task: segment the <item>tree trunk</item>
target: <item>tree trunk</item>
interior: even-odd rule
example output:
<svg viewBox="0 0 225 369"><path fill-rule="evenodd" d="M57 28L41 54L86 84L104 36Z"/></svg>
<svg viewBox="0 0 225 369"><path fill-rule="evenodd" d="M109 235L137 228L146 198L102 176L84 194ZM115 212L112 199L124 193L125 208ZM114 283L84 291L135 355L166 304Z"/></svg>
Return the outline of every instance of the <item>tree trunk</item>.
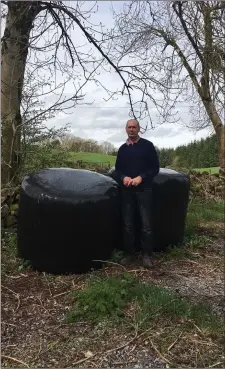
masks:
<svg viewBox="0 0 225 369"><path fill-rule="evenodd" d="M210 69L212 69L212 63L211 56L213 53L213 31L211 9L205 2L201 2L202 13L204 18L204 31L205 45L202 55L199 48L191 35L188 31L187 25L183 17L181 2L175 2L180 4L180 12L177 11L174 3L173 7L180 20L187 37L195 50L201 61L203 71L200 83L198 81L195 73L184 54L179 47L175 40L172 39L168 39L167 34L163 34L165 41L173 47L176 51L188 73L192 81L195 88L201 99L203 104L212 124L216 134L218 144L218 148L220 169L220 173L225 179L225 160L224 156L225 152L225 147L224 126L213 102L210 90Z"/></svg>
<svg viewBox="0 0 225 369"><path fill-rule="evenodd" d="M20 107L21 103L21 97L28 49L29 37L33 22L37 14L38 3L29 1L13 1L8 3L8 12L6 20L6 25L4 35L2 41L2 53L1 74L2 78L1 89L1 102L2 124L2 167L1 171L2 179L2 184L6 184L17 180L19 173L21 151L21 127L22 123Z"/></svg>
<svg viewBox="0 0 225 369"><path fill-rule="evenodd" d="M218 143L219 152L220 170L220 174L225 180L225 137L224 126L222 125L220 126L219 126L216 132Z"/></svg>
<svg viewBox="0 0 225 369"><path fill-rule="evenodd" d="M204 59L203 68L203 74L201 80L201 91L200 95L201 97L207 113L211 121L216 134L218 144L218 148L220 169L220 173L225 179L225 175L224 140L224 127L221 119L217 112L215 104L213 102L212 97L210 91L210 71L212 68L212 64L211 55L213 55L213 29L211 11L210 7L203 2L202 2L201 6L202 6L204 21L204 28L205 44L203 52L203 61Z"/></svg>
<svg viewBox="0 0 225 369"><path fill-rule="evenodd" d="M205 108L210 119L212 123L216 134L218 145L219 160L220 168L220 173L225 179L225 135L224 126L221 119L218 114L214 105L212 102L206 102L205 100L204 104Z"/></svg>

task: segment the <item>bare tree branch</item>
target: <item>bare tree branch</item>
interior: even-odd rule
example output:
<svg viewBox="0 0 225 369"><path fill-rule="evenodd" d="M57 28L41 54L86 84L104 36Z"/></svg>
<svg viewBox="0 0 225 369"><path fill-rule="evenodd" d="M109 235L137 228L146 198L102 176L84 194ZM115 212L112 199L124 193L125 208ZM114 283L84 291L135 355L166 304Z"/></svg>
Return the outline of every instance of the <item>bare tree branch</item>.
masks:
<svg viewBox="0 0 225 369"><path fill-rule="evenodd" d="M198 112L192 122L197 128L212 124L218 136L218 141L222 151L223 144L221 137L221 116L224 87L225 64L224 41L224 7L222 2L177 1L173 2L132 1L125 5L123 13L115 15L115 28L108 32L104 32L103 27L92 24L91 17L98 9L91 4L89 10L82 10L81 2L75 2L72 7L61 1L6 1L2 4L8 7L5 30L2 40L2 103L3 129L2 141L4 166L2 178L9 179L13 171L17 171L19 166L19 157L16 153L20 152L21 140L25 125L29 126L47 116L54 116L55 112L67 111L79 103L84 95L83 88L90 81L103 87L111 100L120 95L127 96L131 116L137 119L146 117L152 129L154 125L150 106L154 106L159 118L159 125L168 122L176 122L179 118L178 110L180 102L189 104L191 100ZM107 72L112 68L119 77L122 86L112 90L101 82L99 74L100 69ZM86 41L86 50L75 42L71 35L73 27L80 31ZM26 75L26 81L34 81L40 90L30 88L26 90L23 82ZM74 86L74 94L65 97L65 87L68 83ZM45 98L49 93L53 99L50 106L43 105ZM29 111L29 103L40 103L41 108ZM63 59L60 54L59 50L63 50ZM149 129L147 124L142 130ZM20 107L25 107L24 114ZM26 98L26 103L21 102Z"/></svg>
<svg viewBox="0 0 225 369"><path fill-rule="evenodd" d="M186 124L198 130L204 127L212 126L217 134L221 167L223 171L225 166L224 159L224 127L222 121L224 106L224 87L225 69L224 46L224 3L212 1L205 2L191 1L172 1L168 2L152 1L138 1L134 0L124 6L124 10L119 15L114 12L115 24L111 37L115 36L113 55L122 74L127 74L127 85L132 87L134 91L138 89L142 92L142 100L151 102L157 109L159 114L158 118L168 122L173 116L172 112L180 100L187 104L192 103L196 109L192 107L190 112L193 118L192 122ZM160 99L165 101L160 105L159 101L154 95L154 90L160 95ZM123 62L129 60L129 64Z"/></svg>

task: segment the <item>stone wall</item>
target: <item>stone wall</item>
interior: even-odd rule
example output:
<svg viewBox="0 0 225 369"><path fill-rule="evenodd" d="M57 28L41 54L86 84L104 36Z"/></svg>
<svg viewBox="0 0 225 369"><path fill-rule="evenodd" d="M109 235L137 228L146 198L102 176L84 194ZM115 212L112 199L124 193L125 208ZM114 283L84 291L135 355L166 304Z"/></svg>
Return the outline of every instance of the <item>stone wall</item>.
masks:
<svg viewBox="0 0 225 369"><path fill-rule="evenodd" d="M225 190L224 183L225 185L224 179L219 176L219 174L210 174L203 172L204 173L192 172L189 173L191 186L190 191L190 198L199 200L210 201L223 201L224 199L224 188Z"/></svg>
<svg viewBox="0 0 225 369"><path fill-rule="evenodd" d="M7 228L16 227L17 223L18 210L19 198L20 190L20 186L16 187L9 187L1 189L1 227L3 228Z"/></svg>

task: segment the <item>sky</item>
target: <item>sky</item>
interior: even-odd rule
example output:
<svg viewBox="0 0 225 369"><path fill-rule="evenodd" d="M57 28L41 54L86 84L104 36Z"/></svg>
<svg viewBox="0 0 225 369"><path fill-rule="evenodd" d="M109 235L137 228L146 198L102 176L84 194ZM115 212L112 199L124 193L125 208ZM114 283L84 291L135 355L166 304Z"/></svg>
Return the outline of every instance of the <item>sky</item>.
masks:
<svg viewBox="0 0 225 369"><path fill-rule="evenodd" d="M70 114L59 113L52 119L46 122L46 126L59 128L68 123L70 124L70 132L76 136L82 138L93 139L99 142L108 141L112 143L115 147L119 147L126 139L125 126L128 119L130 119L128 99L124 96L117 96L117 99L104 100L107 96L104 89L93 81L86 84L82 92L86 95L81 104L69 111ZM181 120L176 124L160 124L154 104L150 102L149 109L154 127L153 131L149 129L141 136L152 141L158 148L167 147L174 148L179 145L186 144L196 139L204 138L209 135L209 130L205 129L197 133L188 129L182 124ZM111 9L112 5L111 1L98 1L98 11L91 17L91 21L95 24L101 23L109 29L113 26L113 19ZM99 79L103 85L111 90L115 90L122 87L122 83L115 71L107 72L103 69L99 69ZM90 49L90 44L87 43L80 28L76 27L71 33L71 39L78 45L86 44L81 50L85 50ZM181 119L186 122L190 122L189 110L189 106L180 105L179 108ZM65 96L68 97L74 93L74 85L71 78L64 91ZM122 1L114 1L113 7L118 13L125 2ZM64 80L65 75L57 73L57 84ZM151 123L146 119L139 122L143 128L148 124L148 129ZM47 101L49 103L55 99L55 95L49 94ZM83 6L89 8L95 2L87 1ZM75 76L82 72L79 67L73 72ZM59 58L64 58L62 48L59 52ZM68 1L68 5L72 6L76 2ZM91 103L91 105L85 105L85 103Z"/></svg>

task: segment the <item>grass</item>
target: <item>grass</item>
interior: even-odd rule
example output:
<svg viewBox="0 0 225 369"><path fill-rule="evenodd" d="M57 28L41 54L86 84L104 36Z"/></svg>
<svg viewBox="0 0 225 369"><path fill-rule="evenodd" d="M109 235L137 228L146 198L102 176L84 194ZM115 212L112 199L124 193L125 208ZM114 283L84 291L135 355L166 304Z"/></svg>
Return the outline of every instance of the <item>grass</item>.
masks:
<svg viewBox="0 0 225 369"><path fill-rule="evenodd" d="M79 160L90 162L99 163L106 163L107 165L109 162L112 167L115 163L116 156L115 158L115 156L97 153L79 152L77 153L73 152L69 152L68 155L68 160L78 161Z"/></svg>
<svg viewBox="0 0 225 369"><path fill-rule="evenodd" d="M115 163L116 157L111 155L93 153L81 152L78 153L72 152L61 151L56 149L42 148L35 148L32 152L28 153L21 177L21 180L25 174L45 168L66 167L76 168L80 166L76 164L77 161L84 161L83 165L81 166L83 169L93 169L98 171L97 167L103 168L107 168L112 167Z"/></svg>
<svg viewBox="0 0 225 369"><path fill-rule="evenodd" d="M207 168L194 168L195 171L202 172L208 172L210 174L219 173L219 167L211 167Z"/></svg>
<svg viewBox="0 0 225 369"><path fill-rule="evenodd" d="M223 221L224 217L224 204L221 200L221 202L207 202L207 204L196 202L189 204L188 215L188 217L193 216L197 219L203 221Z"/></svg>
<svg viewBox="0 0 225 369"><path fill-rule="evenodd" d="M213 334L221 333L221 321L216 314L212 313L211 309L204 305L199 303L191 303L188 301L171 292L166 288L154 285L150 283L148 284L137 282L132 294L132 299L136 299L139 306L136 319L141 323L141 327L144 328L154 320L160 318L169 321L178 322L181 320L191 321L203 330L207 330Z"/></svg>
<svg viewBox="0 0 225 369"><path fill-rule="evenodd" d="M17 236L15 232L8 232L3 229L2 230L2 243L1 264L1 276L3 277L12 274L17 273L30 268L30 265L28 261L22 260L17 257Z"/></svg>
<svg viewBox="0 0 225 369"><path fill-rule="evenodd" d="M135 280L133 276L128 274L125 274L119 278L113 277L107 279L97 278L91 279L87 288L79 292L75 295L76 299L76 303L74 308L68 315L66 319L66 323L71 323L80 319L86 318L96 322L102 321L105 318L115 318L120 316L124 316L123 310L128 302L131 300L133 290L135 286Z"/></svg>
<svg viewBox="0 0 225 369"><path fill-rule="evenodd" d="M16 241L17 237L15 233L6 232L3 230L1 230L2 234L2 252L1 257L2 255L1 264L1 272L2 276L6 274L7 273L11 273L18 269L16 254Z"/></svg>
<svg viewBox="0 0 225 369"><path fill-rule="evenodd" d="M160 283L154 282L154 269L150 272L150 279L147 273L143 275L138 273L134 275L132 270L116 275L110 275L109 269L101 276L93 274L84 288L73 294L71 307L66 316L66 322L70 324L79 324L79 322L88 322L95 325L102 324L107 331L112 326L123 330L128 334L139 337L144 335L142 346L147 344L151 346L168 367L221 367L223 361L224 322L222 317L212 310L212 305L205 295L204 299L196 293L189 294L192 285L194 290L207 295L207 291L214 288L210 281L218 279L218 272L221 268L221 252L210 242L217 229L219 240L222 235L220 228L224 218L224 204L212 202L204 203L193 202L189 206L188 211L184 245L169 248L168 251L159 256L157 270L171 271L177 268L178 277L180 284L172 279L169 285L169 289L163 286L163 276ZM120 262L121 252L113 253L113 262ZM217 277L213 276L216 269ZM205 227L202 234L202 224ZM186 283L182 278L183 273ZM176 286L180 287L178 292ZM198 281L196 286L195 279Z"/></svg>
<svg viewBox="0 0 225 369"><path fill-rule="evenodd" d="M212 324L218 328L215 319L207 309L201 305L191 305L187 302L176 298L170 293L166 289L162 289L153 285L142 285L133 279L123 275L122 279L91 280L87 288L76 296L77 301L73 311L68 314L67 319L71 322L81 318L87 318L93 320L97 320L112 317L124 317L124 309L127 303L135 300L139 306L138 312L139 316L138 320L145 322L156 315L166 315L171 317L182 316L195 321L197 325L203 326L205 323L208 327ZM184 245L176 247L170 247L166 252L161 255L164 260L188 258L196 258L195 254L192 250L203 249L209 244L210 239L208 234L198 234L198 231L202 224L218 223L223 225L224 217L224 203L220 202L209 202L206 204L195 202L190 204L188 209L184 241ZM123 255L120 251L113 253L112 262L120 262Z"/></svg>
<svg viewBox="0 0 225 369"><path fill-rule="evenodd" d="M206 330L212 334L221 334L222 321L207 307L199 303L194 304L177 296L176 294L171 292L167 289L150 283L146 284L141 282L135 276L125 273L117 277L101 278L97 277L90 280L88 285L84 290L76 292L76 303L65 319L67 323L73 323L77 321L82 321L86 319L96 323L108 320L111 322L127 324L131 326L137 326L141 329L146 329L154 321L160 318L174 323L175 324L182 320L187 322L191 321L201 329ZM131 304L133 307L132 314L127 315L126 312Z"/></svg>
<svg viewBox="0 0 225 369"><path fill-rule="evenodd" d="M185 233L186 240L196 234L196 230L203 224L207 224L210 222L218 222L223 223L224 221L224 203L222 202L207 202L207 204L204 204L200 202L194 202L189 204L187 216L186 226Z"/></svg>
<svg viewBox="0 0 225 369"><path fill-rule="evenodd" d="M189 204L187 215L183 245L173 246L172 244L160 257L166 260L170 260L171 258L182 259L186 257L191 258L191 259L195 258L195 254L192 253L193 249L204 249L209 243L209 241L215 237L223 237L224 233L224 202L213 202L213 201L206 204L199 202L194 202Z"/></svg>
<svg viewBox="0 0 225 369"><path fill-rule="evenodd" d="M62 151L62 152L56 149L52 149L51 151L52 155L64 155L66 159L67 160L72 162L81 161L93 163L97 163L110 164L112 167L115 163L116 157L112 155L110 155L99 153L79 152L66 152Z"/></svg>
<svg viewBox="0 0 225 369"><path fill-rule="evenodd" d="M191 259L195 259L199 258L193 254L193 250L195 250L203 248L209 243L209 239L205 236L200 236L196 235L191 237L190 236L186 237L183 245L173 246L169 246L166 251L163 252L159 257L163 259L164 260L170 260L175 259L180 260L186 258Z"/></svg>

